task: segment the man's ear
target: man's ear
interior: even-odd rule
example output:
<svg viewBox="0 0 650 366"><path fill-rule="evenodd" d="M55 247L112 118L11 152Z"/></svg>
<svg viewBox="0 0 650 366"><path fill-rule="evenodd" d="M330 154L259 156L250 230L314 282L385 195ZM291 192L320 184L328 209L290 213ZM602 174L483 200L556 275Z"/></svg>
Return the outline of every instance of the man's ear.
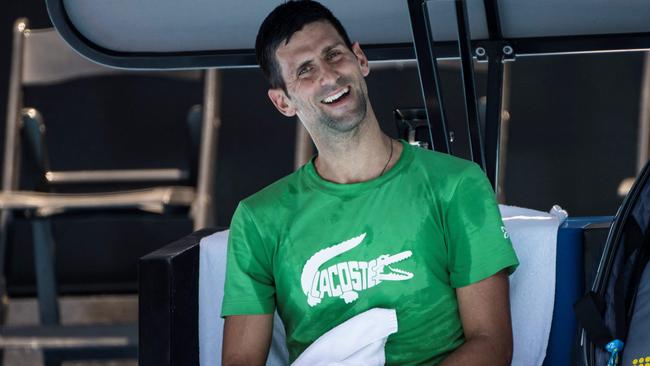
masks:
<svg viewBox="0 0 650 366"><path fill-rule="evenodd" d="M286 94L281 88L268 89L268 95L273 104L279 112L288 117L292 117L296 115L296 110Z"/></svg>
<svg viewBox="0 0 650 366"><path fill-rule="evenodd" d="M366 76L368 75L370 70L369 67L368 60L365 54L362 50L358 42L354 42L352 46L352 50L356 57L358 61L363 75Z"/></svg>

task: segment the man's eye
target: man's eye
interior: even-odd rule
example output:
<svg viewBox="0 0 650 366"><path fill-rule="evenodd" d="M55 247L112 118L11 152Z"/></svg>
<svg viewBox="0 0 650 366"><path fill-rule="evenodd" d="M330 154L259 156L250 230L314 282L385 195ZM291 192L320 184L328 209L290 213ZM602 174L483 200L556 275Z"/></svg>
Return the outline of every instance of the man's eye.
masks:
<svg viewBox="0 0 650 366"><path fill-rule="evenodd" d="M341 55L341 52L337 50L333 50L327 54L327 59L332 60L336 58L340 55Z"/></svg>
<svg viewBox="0 0 650 366"><path fill-rule="evenodd" d="M310 66L306 67L304 67L298 70L298 76L304 76L311 72L313 68Z"/></svg>

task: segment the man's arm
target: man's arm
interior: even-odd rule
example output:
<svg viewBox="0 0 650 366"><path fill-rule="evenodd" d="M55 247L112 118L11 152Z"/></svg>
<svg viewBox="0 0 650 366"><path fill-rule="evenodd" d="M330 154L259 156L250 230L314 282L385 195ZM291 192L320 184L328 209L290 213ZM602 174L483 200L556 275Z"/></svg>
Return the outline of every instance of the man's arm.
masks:
<svg viewBox="0 0 650 366"><path fill-rule="evenodd" d="M273 322L273 314L264 314L262 315L248 315L226 316L225 321L223 338L222 357L222 366L248 366L265 365L271 341Z"/></svg>
<svg viewBox="0 0 650 366"><path fill-rule="evenodd" d="M464 331L466 342L444 360L441 366L464 365L510 365L512 357L512 332L509 299L509 285L506 270L500 272L479 282L456 289L460 316Z"/></svg>

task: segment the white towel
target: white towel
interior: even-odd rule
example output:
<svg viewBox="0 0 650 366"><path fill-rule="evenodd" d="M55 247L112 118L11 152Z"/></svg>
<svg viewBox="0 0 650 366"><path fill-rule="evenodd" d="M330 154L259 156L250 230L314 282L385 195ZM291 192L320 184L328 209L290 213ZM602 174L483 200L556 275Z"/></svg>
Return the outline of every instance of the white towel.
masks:
<svg viewBox="0 0 650 366"><path fill-rule="evenodd" d="M220 317L224 286L228 237L229 231L222 231L203 238L200 243L199 282L199 355L200 365L221 365L222 341L224 320ZM276 312L274 318L272 341L266 366L278 366L288 364L288 353L285 343L285 334L283 324Z"/></svg>
<svg viewBox="0 0 650 366"><path fill-rule="evenodd" d="M292 366L377 366L385 365L385 356L384 347L389 335L397 332L398 328L395 309L374 308L359 314L332 329L320 337L313 343L293 362Z"/></svg>
<svg viewBox="0 0 650 366"><path fill-rule="evenodd" d="M542 364L546 354L553 314L555 287L557 235L558 227L566 218L566 212L555 206L550 213L516 207L499 205L505 225L520 263L516 271L510 278L510 296L513 332L513 366L537 366Z"/></svg>
<svg viewBox="0 0 650 366"><path fill-rule="evenodd" d="M224 322L220 315L225 275L226 256L228 231L222 231L203 238L200 242L199 277L199 357L201 365L221 365L221 351L222 337Z"/></svg>

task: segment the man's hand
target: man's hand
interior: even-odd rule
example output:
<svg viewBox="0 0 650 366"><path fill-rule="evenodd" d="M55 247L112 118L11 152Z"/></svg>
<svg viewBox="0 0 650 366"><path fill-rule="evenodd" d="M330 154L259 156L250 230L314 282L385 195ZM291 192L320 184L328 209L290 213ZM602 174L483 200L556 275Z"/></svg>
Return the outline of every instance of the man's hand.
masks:
<svg viewBox="0 0 650 366"><path fill-rule="evenodd" d="M512 334L509 299L509 289L508 276L504 270L494 275L476 283L456 289L460 316L464 331L466 342L444 360L441 366L462 365L502 365L507 366L511 364L512 354Z"/></svg>
<svg viewBox="0 0 650 366"><path fill-rule="evenodd" d="M247 315L229 316L225 318L222 353L222 366L248 366L265 365L271 340L273 323L273 314L266 314L262 315Z"/></svg>

